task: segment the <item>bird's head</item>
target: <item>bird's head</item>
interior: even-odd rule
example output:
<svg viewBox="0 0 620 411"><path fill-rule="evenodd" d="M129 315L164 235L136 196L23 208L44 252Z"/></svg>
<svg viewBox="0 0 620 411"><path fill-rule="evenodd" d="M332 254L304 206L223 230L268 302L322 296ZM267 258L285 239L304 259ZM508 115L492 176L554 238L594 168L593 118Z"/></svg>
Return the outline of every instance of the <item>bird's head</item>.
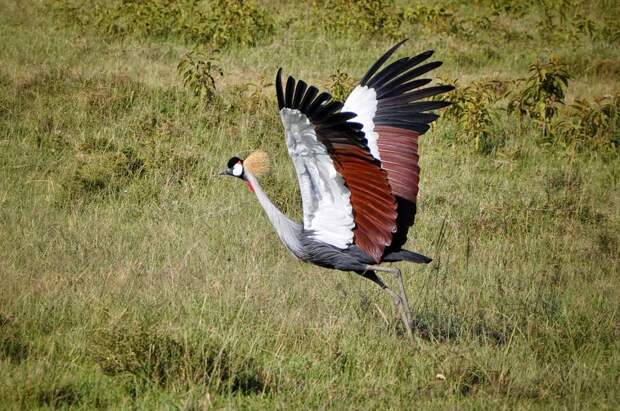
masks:
<svg viewBox="0 0 620 411"><path fill-rule="evenodd" d="M269 170L269 156L263 151L258 150L252 153L244 160L235 156L230 159L227 164L227 168L220 173L220 175L227 175L239 178L245 181L250 191L254 191L252 186L247 177L247 172L251 173L253 176L260 177L267 173Z"/></svg>
<svg viewBox="0 0 620 411"><path fill-rule="evenodd" d="M244 171L243 160L238 157L232 157L227 164L227 168L220 173L220 175L226 175L235 177L243 179L244 177Z"/></svg>

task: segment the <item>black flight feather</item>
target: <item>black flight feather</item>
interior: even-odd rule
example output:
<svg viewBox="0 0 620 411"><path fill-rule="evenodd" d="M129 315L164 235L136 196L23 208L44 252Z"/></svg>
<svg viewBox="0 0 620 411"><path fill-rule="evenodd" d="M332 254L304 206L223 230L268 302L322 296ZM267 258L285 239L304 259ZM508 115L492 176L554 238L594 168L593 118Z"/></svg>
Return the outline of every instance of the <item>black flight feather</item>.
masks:
<svg viewBox="0 0 620 411"><path fill-rule="evenodd" d="M423 86L431 82L431 79L418 79L406 83L396 84L390 88L386 86L377 91L377 99L382 99L403 94L409 91Z"/></svg>
<svg viewBox="0 0 620 411"><path fill-rule="evenodd" d="M296 87L295 94L293 100L292 107L297 108L298 108L302 98L303 97L307 87L307 85L304 81L300 80L299 80Z"/></svg>
<svg viewBox="0 0 620 411"><path fill-rule="evenodd" d="M309 117L313 117L316 113L316 112L323 103L331 99L331 95L330 94L326 92L322 92L310 105L307 110L307 114Z"/></svg>
<svg viewBox="0 0 620 411"><path fill-rule="evenodd" d="M318 92L317 88L313 86L310 86L307 90L304 97L303 98L299 105L298 109L302 112L306 112L309 105L316 96Z"/></svg>
<svg viewBox="0 0 620 411"><path fill-rule="evenodd" d="M281 76L282 68L279 68L277 72L276 79L276 91L279 110L283 108L285 103L283 89L282 90L282 85Z"/></svg>
<svg viewBox="0 0 620 411"><path fill-rule="evenodd" d="M393 88L406 83L420 76L425 73L434 69L442 65L442 62L437 61L429 63L416 67L405 73L401 75L397 78L392 80L388 83L383 85L377 89L378 94L388 93Z"/></svg>
<svg viewBox="0 0 620 411"><path fill-rule="evenodd" d="M294 94L295 80L292 76L289 76L286 84L285 99L286 107L292 107L292 102Z"/></svg>
<svg viewBox="0 0 620 411"><path fill-rule="evenodd" d="M408 57L404 57L390 64L383 69L370 80L367 82L367 86L375 88L379 85L386 79L388 80L406 71L408 66L409 59Z"/></svg>
<svg viewBox="0 0 620 411"><path fill-rule="evenodd" d="M375 73L389 58L403 43L407 41L407 39L405 39L395 45L391 48L382 56L375 62L364 76L360 82L360 86L365 86L367 82Z"/></svg>

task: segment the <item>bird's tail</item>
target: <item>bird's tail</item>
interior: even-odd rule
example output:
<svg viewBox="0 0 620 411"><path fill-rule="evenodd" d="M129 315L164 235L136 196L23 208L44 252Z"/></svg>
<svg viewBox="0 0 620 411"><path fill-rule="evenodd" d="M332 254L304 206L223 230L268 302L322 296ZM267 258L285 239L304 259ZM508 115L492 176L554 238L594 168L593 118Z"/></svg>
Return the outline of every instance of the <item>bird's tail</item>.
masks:
<svg viewBox="0 0 620 411"><path fill-rule="evenodd" d="M401 250L389 253L383 257L383 261L389 262L408 261L420 264L426 264L431 263L432 259L421 254L406 250Z"/></svg>

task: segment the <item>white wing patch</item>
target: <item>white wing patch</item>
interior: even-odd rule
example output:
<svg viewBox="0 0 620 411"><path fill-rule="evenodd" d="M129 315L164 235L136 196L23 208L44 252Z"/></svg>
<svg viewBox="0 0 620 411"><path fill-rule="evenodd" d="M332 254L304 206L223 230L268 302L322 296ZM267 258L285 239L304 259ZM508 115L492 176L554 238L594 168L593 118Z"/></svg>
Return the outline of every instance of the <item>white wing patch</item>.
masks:
<svg viewBox="0 0 620 411"><path fill-rule="evenodd" d="M369 149L374 158L380 160L380 156L377 142L378 138L378 134L374 130L374 124L373 119L376 113L378 103L376 97L376 90L367 86L362 87L358 85L347 98L341 111L344 112L351 112L358 115L348 121L352 122L356 122L363 125L363 131L367 140Z"/></svg>
<svg viewBox="0 0 620 411"><path fill-rule="evenodd" d="M313 231L313 238L343 249L348 247L353 241L353 229L355 225L350 200L350 192L346 186L342 177L336 170L332 160L325 146L318 141L314 128L306 116L297 109L283 108L280 112L281 118L285 128L286 141L289 155L293 161L297 173L302 198L304 217L304 229Z"/></svg>

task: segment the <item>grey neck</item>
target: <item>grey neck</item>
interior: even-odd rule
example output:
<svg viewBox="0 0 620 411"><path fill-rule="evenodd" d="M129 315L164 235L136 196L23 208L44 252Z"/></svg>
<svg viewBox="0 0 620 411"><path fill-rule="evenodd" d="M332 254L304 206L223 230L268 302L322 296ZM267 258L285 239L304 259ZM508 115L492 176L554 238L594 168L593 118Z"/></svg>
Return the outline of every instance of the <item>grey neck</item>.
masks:
<svg viewBox="0 0 620 411"><path fill-rule="evenodd" d="M244 177L251 185L259 202L263 208L266 214L281 240L292 253L299 258L303 258L303 248L300 239L302 231L302 225L291 220L276 207L270 200L260 185L257 178L245 169Z"/></svg>

